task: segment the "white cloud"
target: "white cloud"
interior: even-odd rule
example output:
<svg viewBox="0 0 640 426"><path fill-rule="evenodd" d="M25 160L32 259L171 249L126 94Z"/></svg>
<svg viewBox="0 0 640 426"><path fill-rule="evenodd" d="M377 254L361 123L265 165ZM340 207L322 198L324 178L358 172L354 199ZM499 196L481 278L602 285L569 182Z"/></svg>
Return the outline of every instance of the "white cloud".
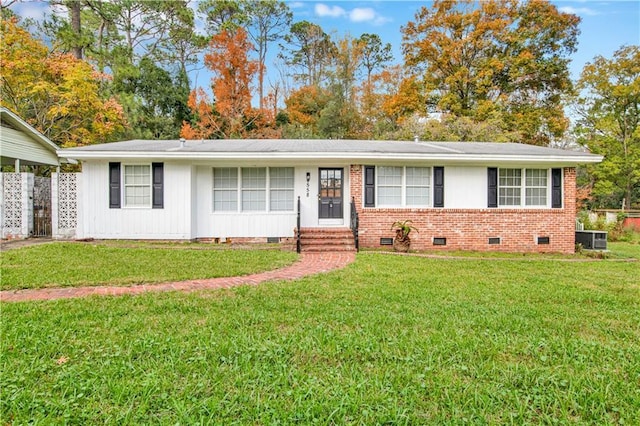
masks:
<svg viewBox="0 0 640 426"><path fill-rule="evenodd" d="M317 3L315 6L315 12L316 16L321 17L342 18L346 18L355 23L364 23L369 22L375 25L381 25L391 21L390 19L380 15L372 8L368 7L362 8L355 8L349 11L346 10L338 6L331 6L321 3Z"/></svg>
<svg viewBox="0 0 640 426"><path fill-rule="evenodd" d="M577 8L570 6L564 6L557 9L561 12L578 15L595 16L600 14L599 12L593 9L586 7L581 7Z"/></svg>
<svg viewBox="0 0 640 426"><path fill-rule="evenodd" d="M296 1L294 2L288 3L289 8L294 9L300 8L304 7L304 3L300 1Z"/></svg>
<svg viewBox="0 0 640 426"><path fill-rule="evenodd" d="M335 17L333 18L345 16L346 13L344 9L338 6L328 6L321 3L315 4L315 14L320 17Z"/></svg>
<svg viewBox="0 0 640 426"><path fill-rule="evenodd" d="M358 22L373 21L376 16L376 12L371 8L354 8L349 14L349 19L353 22Z"/></svg>

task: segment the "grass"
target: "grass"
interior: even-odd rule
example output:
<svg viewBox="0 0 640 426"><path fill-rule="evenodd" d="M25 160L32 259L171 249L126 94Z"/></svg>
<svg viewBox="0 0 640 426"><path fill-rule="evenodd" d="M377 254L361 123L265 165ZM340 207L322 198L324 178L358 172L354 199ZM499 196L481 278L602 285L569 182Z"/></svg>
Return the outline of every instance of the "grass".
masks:
<svg viewBox="0 0 640 426"><path fill-rule="evenodd" d="M491 260L406 257L367 252L359 254L355 263L343 270L291 282L196 293L168 293L39 302L2 304L2 337L0 341L0 415L4 423L141 424L506 424L572 423L583 424L640 424L640 291L637 262L568 262L552 259L500 261Z"/></svg>
<svg viewBox="0 0 640 426"><path fill-rule="evenodd" d="M106 243L57 243L40 245L11 250L2 253L1 264L1 290L29 288L109 285L124 285L243 275L272 269L293 263L297 257L295 253L276 250L221 250L212 245L198 244L126 242L110 242Z"/></svg>

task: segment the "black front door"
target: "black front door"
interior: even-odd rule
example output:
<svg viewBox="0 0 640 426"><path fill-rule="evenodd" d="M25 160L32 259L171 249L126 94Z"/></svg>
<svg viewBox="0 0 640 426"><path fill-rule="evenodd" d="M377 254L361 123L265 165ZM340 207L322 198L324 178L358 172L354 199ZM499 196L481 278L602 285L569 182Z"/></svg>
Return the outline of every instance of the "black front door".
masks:
<svg viewBox="0 0 640 426"><path fill-rule="evenodd" d="M319 219L326 219L343 218L343 168L323 168L318 170L320 174L319 185Z"/></svg>

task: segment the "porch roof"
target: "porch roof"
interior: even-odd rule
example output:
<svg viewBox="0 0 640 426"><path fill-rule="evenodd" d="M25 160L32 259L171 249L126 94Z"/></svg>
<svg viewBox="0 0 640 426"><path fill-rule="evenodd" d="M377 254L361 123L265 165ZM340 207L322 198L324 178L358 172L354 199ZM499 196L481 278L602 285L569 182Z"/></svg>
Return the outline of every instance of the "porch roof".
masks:
<svg viewBox="0 0 640 426"><path fill-rule="evenodd" d="M601 162L603 157L589 153L515 143L398 141L350 140L240 139L234 140L133 140L58 150L58 154L63 157L81 160L98 159L130 159L143 158L201 160L246 160L250 159L307 160L315 159L361 161L390 160L433 161L469 163L509 162L561 163L566 165Z"/></svg>
<svg viewBox="0 0 640 426"><path fill-rule="evenodd" d="M5 107L0 107L0 160L2 165L14 165L17 159L23 165L43 165L56 166L60 164L59 159L56 154L57 146L50 140L12 111Z"/></svg>

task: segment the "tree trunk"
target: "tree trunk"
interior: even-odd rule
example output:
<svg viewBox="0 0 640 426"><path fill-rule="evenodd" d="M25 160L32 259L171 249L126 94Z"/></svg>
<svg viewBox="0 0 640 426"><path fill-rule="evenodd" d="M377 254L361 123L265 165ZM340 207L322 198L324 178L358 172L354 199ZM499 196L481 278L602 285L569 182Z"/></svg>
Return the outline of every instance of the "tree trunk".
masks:
<svg viewBox="0 0 640 426"><path fill-rule="evenodd" d="M81 43L81 6L79 0L71 0L68 4L71 22L71 26L75 37L72 48L72 52L75 58L79 59L83 59L83 49Z"/></svg>

